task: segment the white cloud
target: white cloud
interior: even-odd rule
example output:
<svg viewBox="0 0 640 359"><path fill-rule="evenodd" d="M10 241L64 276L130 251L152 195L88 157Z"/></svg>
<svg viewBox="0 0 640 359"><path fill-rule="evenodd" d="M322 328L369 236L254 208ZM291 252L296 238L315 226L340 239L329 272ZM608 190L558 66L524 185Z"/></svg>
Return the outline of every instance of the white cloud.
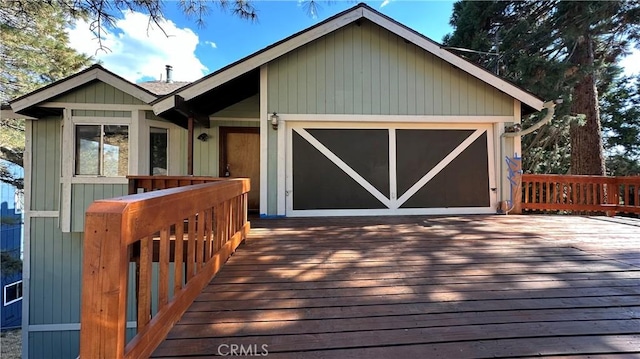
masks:
<svg viewBox="0 0 640 359"><path fill-rule="evenodd" d="M215 42L211 41L205 41L204 43L211 46L212 48L217 49L217 44Z"/></svg>
<svg viewBox="0 0 640 359"><path fill-rule="evenodd" d="M145 77L159 79L165 70L165 65L173 65L173 78L177 81L193 81L203 76L208 70L195 55L195 49L199 42L198 35L188 28L178 28L171 20L165 20L160 23L167 35L154 24L148 28L148 15L136 12L129 11L124 14L124 18L115 21L115 28L106 32L103 37L103 45L109 50L105 51L99 50L99 45L95 35L90 31L88 22L78 22L74 28L68 29L69 37L71 46L81 52L91 55L103 62L104 67L128 80L135 82Z"/></svg>
<svg viewBox="0 0 640 359"><path fill-rule="evenodd" d="M384 0L380 6L380 8L382 8L386 6L392 2L390 1L394 1L392 0Z"/></svg>
<svg viewBox="0 0 640 359"><path fill-rule="evenodd" d="M627 56L620 61L620 64L624 69L625 74L628 75L640 74L640 50L634 48L631 53L631 54Z"/></svg>

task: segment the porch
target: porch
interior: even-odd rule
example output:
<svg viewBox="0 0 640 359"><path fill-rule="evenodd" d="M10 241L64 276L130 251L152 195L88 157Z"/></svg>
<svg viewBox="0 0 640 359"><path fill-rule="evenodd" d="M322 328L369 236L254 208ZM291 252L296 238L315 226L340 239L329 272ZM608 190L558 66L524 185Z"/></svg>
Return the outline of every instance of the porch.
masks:
<svg viewBox="0 0 640 359"><path fill-rule="evenodd" d="M278 358L445 357L511 357L549 355L604 355L640 353L640 220L599 217L530 216L409 217L253 220L250 237L198 297L152 355L157 358L226 355L236 346L236 353L263 354Z"/></svg>
<svg viewBox="0 0 640 359"><path fill-rule="evenodd" d="M236 354L284 357L389 357L394 355L448 357L510 357L548 355L604 355L640 353L640 219L625 217L543 215L509 216L488 215L436 217L418 216L253 220L250 227L247 216L249 184L247 179L147 177L131 179L130 193L147 192L93 203L87 212L84 246L81 349L82 358L195 357ZM532 178L523 179L524 211L551 204L550 210L585 211L584 205L595 206L594 213L627 212L638 213L638 177L626 184L619 181L584 185L569 177L542 184L528 184Z"/></svg>

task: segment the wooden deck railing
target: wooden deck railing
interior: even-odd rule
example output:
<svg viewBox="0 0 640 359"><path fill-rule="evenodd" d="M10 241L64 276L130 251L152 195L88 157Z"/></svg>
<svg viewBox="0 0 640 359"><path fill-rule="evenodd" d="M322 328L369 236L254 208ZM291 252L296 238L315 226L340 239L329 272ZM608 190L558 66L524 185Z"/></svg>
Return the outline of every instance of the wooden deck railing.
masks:
<svg viewBox="0 0 640 359"><path fill-rule="evenodd" d="M149 356L188 307L248 234L247 205L248 179L235 179L150 192L94 202L86 212L83 261L80 358L140 358ZM128 287L130 262L133 252L139 252L139 274L135 289L137 325L137 335L127 344L126 339L127 311ZM153 270L154 242L159 242L157 257L157 271ZM157 286L157 296L153 297L152 286ZM157 308L152 318L152 301ZM173 275L170 274L170 262L173 262ZM172 252L170 242L174 242Z"/></svg>
<svg viewBox="0 0 640 359"><path fill-rule="evenodd" d="M202 176L143 176L133 175L127 177L129 181L129 187L128 194L136 194L142 192L146 192L165 189L212 182L218 182L229 178Z"/></svg>
<svg viewBox="0 0 640 359"><path fill-rule="evenodd" d="M605 213L610 216L619 213L633 213L640 214L640 176L621 177L560 175L522 174L522 211L562 211L597 213Z"/></svg>

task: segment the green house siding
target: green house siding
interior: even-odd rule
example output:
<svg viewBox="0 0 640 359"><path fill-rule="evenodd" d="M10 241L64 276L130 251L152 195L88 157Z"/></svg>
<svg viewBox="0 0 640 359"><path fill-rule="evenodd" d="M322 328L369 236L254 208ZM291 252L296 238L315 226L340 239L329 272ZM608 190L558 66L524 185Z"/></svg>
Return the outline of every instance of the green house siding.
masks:
<svg viewBox="0 0 640 359"><path fill-rule="evenodd" d="M29 332L29 358L76 358L79 353L79 331L59 331L55 332Z"/></svg>
<svg viewBox="0 0 640 359"><path fill-rule="evenodd" d="M513 98L490 86L390 32L368 21L363 21L360 25L352 24L289 53L268 64L268 112L298 114L352 114L399 115L514 115Z"/></svg>
<svg viewBox="0 0 640 359"><path fill-rule="evenodd" d="M79 322L82 246L82 233L62 233L58 225L58 218L31 218L30 241L30 265L29 320L31 325L38 324L73 323Z"/></svg>
<svg viewBox="0 0 640 359"><path fill-rule="evenodd" d="M105 199L127 195L128 193L128 184L81 184L72 184L71 193L71 228L72 232L84 232L84 222L86 209L96 200Z"/></svg>
<svg viewBox="0 0 640 359"><path fill-rule="evenodd" d="M230 118L259 118L259 95L257 94L230 106L222 110L217 112L212 115L213 117Z"/></svg>
<svg viewBox="0 0 640 359"><path fill-rule="evenodd" d="M199 176L218 176L219 164L219 127L259 127L259 121L223 121L211 118L211 128L197 128L195 132L195 137L202 133L205 133L210 136L209 140L205 141L194 140L194 175ZM187 137L187 131L181 131L179 149L183 152L180 158L184 159L181 163L183 166L181 173L186 173L186 159Z"/></svg>
<svg viewBox="0 0 640 359"><path fill-rule="evenodd" d="M83 86L73 91L57 97L51 100L53 102L78 103L116 104L139 105L145 105L145 103L137 98L101 81L94 81Z"/></svg>
<svg viewBox="0 0 640 359"><path fill-rule="evenodd" d="M72 116L95 117L122 117L131 118L132 114L131 111L116 111L94 110L72 110Z"/></svg>
<svg viewBox="0 0 640 359"><path fill-rule="evenodd" d="M33 143L32 150L32 163L31 202L30 204L31 210L44 211L54 211L59 209L60 183L60 178L61 144L60 140L61 122L61 118L47 118L29 122L32 124Z"/></svg>

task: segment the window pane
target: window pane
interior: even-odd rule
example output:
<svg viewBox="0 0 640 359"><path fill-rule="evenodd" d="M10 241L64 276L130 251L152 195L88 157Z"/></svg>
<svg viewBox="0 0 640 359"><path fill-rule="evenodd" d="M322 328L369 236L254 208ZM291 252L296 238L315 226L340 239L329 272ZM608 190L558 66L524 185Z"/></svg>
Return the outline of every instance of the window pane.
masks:
<svg viewBox="0 0 640 359"><path fill-rule="evenodd" d="M150 127L150 175L166 175L168 167L168 129L156 128Z"/></svg>
<svg viewBox="0 0 640 359"><path fill-rule="evenodd" d="M104 125L104 167L103 176L126 176L128 173L128 157L129 153L128 138L128 126L122 125Z"/></svg>
<svg viewBox="0 0 640 359"><path fill-rule="evenodd" d="M7 305L18 300L23 297L22 292L22 281L18 281L20 282L13 283L5 286L4 289L5 298L4 299L4 305Z"/></svg>
<svg viewBox="0 0 640 359"><path fill-rule="evenodd" d="M81 175L99 175L99 167L100 157L99 153L100 141L100 125L78 125L76 128L76 153L75 157L76 163L76 174Z"/></svg>

